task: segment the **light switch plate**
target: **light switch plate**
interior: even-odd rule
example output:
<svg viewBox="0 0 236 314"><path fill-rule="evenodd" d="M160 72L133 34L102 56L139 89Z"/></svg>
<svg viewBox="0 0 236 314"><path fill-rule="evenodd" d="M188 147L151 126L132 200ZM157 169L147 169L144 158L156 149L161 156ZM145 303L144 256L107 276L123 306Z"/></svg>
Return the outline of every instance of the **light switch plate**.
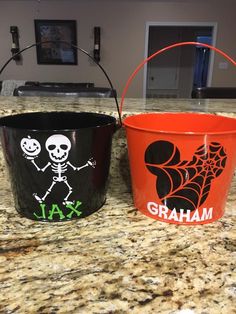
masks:
<svg viewBox="0 0 236 314"><path fill-rule="evenodd" d="M228 62L219 62L218 66L220 70L221 69L224 70L228 69Z"/></svg>

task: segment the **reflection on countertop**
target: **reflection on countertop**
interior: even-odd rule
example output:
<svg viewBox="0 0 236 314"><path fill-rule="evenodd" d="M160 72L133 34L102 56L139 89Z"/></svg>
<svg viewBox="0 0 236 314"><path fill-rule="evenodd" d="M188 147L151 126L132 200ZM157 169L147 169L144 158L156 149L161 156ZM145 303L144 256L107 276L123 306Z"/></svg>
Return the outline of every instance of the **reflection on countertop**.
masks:
<svg viewBox="0 0 236 314"><path fill-rule="evenodd" d="M106 204L97 212L86 218L62 223L41 223L22 218L15 211L9 182L1 149L0 156L0 245L0 313L119 313L204 314L235 313L235 233L236 183L233 179L224 217L218 221L208 225L187 227L168 224L153 220L143 215L134 208L132 202L126 144L124 130L121 129L114 134L109 186ZM66 110L103 112L117 117L114 99L38 98L0 97L0 116L31 111ZM172 100L168 99L152 100L126 99L123 116L145 111L186 111L207 112L236 117L236 100Z"/></svg>

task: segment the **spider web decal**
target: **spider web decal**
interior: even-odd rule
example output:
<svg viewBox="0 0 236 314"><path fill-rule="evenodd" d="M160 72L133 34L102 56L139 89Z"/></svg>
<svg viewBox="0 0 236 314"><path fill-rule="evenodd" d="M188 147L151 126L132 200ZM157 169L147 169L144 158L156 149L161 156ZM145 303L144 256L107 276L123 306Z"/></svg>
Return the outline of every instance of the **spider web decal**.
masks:
<svg viewBox="0 0 236 314"><path fill-rule="evenodd" d="M156 184L156 191L162 203L172 210L175 208L178 213L182 209L193 211L204 203L208 196L211 186L211 181L219 176L225 168L227 157L223 147L220 143L212 142L207 145L200 146L195 152L191 161L181 161L179 149L173 143L166 141L156 141L149 145L145 152L145 162L148 170L157 177Z"/></svg>

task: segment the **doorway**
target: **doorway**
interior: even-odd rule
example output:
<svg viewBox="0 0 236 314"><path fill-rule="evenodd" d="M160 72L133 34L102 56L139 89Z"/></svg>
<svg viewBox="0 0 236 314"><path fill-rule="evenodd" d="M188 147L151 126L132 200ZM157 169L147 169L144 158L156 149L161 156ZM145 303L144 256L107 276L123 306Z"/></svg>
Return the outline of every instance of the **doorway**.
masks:
<svg viewBox="0 0 236 314"><path fill-rule="evenodd" d="M198 87L211 86L214 54L210 49L188 45L171 49L149 61L144 67L144 84L143 89L145 98L191 98L191 94L194 87ZM171 44L183 41L198 41L210 44L214 46L216 39L216 23L158 23L148 22L146 25L145 57L146 58L158 50Z"/></svg>

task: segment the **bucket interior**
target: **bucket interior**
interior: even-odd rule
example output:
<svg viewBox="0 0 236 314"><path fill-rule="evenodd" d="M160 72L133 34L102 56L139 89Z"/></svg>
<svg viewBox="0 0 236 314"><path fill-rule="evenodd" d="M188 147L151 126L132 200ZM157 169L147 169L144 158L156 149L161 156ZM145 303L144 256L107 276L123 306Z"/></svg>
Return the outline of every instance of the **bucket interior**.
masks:
<svg viewBox="0 0 236 314"><path fill-rule="evenodd" d="M0 125L3 126L20 129L39 130L70 130L84 128L93 128L115 124L116 120L114 117L108 115L95 113L85 112L36 112L32 113L26 113L9 116L4 117L0 119Z"/></svg>
<svg viewBox="0 0 236 314"><path fill-rule="evenodd" d="M123 121L124 125L128 127L152 132L174 133L203 134L208 133L206 134L229 133L236 132L236 119L208 114L182 113L155 113L151 114L147 113L148 114L139 114L128 117Z"/></svg>

